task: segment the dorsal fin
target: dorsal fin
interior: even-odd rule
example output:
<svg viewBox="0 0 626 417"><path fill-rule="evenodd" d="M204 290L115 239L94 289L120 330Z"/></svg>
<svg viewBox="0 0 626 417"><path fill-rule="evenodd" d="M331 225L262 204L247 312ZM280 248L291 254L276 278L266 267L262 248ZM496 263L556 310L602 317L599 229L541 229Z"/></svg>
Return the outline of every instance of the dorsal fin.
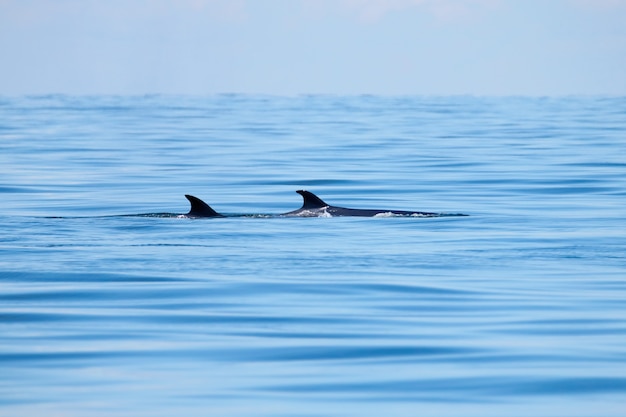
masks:
<svg viewBox="0 0 626 417"><path fill-rule="evenodd" d="M218 213L202 200L194 196L190 195L185 195L191 204L191 208L187 216L194 217L225 217Z"/></svg>
<svg viewBox="0 0 626 417"><path fill-rule="evenodd" d="M308 191L304 190L297 190L296 192L302 196L304 200L303 205L301 209L317 209L329 206L330 205L326 203L314 194Z"/></svg>

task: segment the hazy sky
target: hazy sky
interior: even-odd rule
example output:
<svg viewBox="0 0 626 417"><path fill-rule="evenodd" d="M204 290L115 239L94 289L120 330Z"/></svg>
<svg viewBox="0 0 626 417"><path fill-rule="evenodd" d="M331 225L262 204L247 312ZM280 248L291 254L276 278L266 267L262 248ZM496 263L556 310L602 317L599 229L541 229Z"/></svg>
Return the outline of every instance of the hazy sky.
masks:
<svg viewBox="0 0 626 417"><path fill-rule="evenodd" d="M344 94L443 94L507 95L626 94L626 0L0 0L0 95L55 93L82 94L129 94L162 93L204 94L231 92L280 94L319 93Z"/></svg>

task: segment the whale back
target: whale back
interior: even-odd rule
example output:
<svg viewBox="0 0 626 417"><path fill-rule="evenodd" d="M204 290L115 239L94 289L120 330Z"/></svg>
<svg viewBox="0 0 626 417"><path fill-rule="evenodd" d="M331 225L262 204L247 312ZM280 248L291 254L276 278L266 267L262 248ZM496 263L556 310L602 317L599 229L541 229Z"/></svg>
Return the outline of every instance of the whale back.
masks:
<svg viewBox="0 0 626 417"><path fill-rule="evenodd" d="M297 193L303 197L303 205L300 210L310 210L323 208L330 206L328 204L314 194L308 191L304 190L297 190Z"/></svg>
<svg viewBox="0 0 626 417"><path fill-rule="evenodd" d="M192 217L225 217L218 213L202 200L194 196L190 195L185 195L191 204L191 208L187 216Z"/></svg>
<svg viewBox="0 0 626 417"><path fill-rule="evenodd" d="M301 195L304 200L302 204L302 210L311 210L323 208L329 206L329 204L311 192L303 190L298 190L297 193Z"/></svg>

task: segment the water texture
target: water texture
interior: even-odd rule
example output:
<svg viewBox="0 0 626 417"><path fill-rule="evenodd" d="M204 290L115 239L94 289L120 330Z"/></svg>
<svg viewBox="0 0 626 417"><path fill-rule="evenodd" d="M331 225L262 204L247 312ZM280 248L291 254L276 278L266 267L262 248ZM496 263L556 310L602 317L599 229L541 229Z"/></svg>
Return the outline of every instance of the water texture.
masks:
<svg viewBox="0 0 626 417"><path fill-rule="evenodd" d="M83 97L49 96L0 98L0 416L382 416L624 416L626 409L626 97L507 98L451 97L309 96L285 97L234 95L206 96ZM297 188L312 191L331 204L346 207L466 213L469 217L289 218L274 216L301 207ZM190 208L183 194L194 194L231 218L199 219L128 214L186 213Z"/></svg>

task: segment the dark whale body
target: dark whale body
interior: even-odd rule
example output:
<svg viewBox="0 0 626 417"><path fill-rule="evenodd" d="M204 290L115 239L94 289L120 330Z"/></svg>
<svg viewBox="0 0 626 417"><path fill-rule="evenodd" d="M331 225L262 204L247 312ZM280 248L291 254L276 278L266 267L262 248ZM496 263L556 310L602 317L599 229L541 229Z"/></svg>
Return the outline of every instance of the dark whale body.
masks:
<svg viewBox="0 0 626 417"><path fill-rule="evenodd" d="M303 204L300 209L281 214L280 216L293 217L355 217L398 216L429 217L460 216L467 216L464 214L453 214L413 211L396 210L374 209L356 209L334 206L330 205L311 192L303 190L296 191L303 197ZM191 208L189 212L183 216L191 218L217 218L226 216L217 212L202 200L191 195L185 195L191 204Z"/></svg>
<svg viewBox="0 0 626 417"><path fill-rule="evenodd" d="M185 195L191 204L190 210L185 216L194 218L217 217L226 217L223 215L218 213L202 200L194 196L190 195Z"/></svg>
<svg viewBox="0 0 626 417"><path fill-rule="evenodd" d="M330 205L311 192L303 190L296 191L302 196L304 200L303 205L300 209L283 214L283 216L315 217L326 216L338 217L345 216L359 217L392 216L401 216L432 217L441 216L441 214L428 212L378 209L356 209L339 207Z"/></svg>

